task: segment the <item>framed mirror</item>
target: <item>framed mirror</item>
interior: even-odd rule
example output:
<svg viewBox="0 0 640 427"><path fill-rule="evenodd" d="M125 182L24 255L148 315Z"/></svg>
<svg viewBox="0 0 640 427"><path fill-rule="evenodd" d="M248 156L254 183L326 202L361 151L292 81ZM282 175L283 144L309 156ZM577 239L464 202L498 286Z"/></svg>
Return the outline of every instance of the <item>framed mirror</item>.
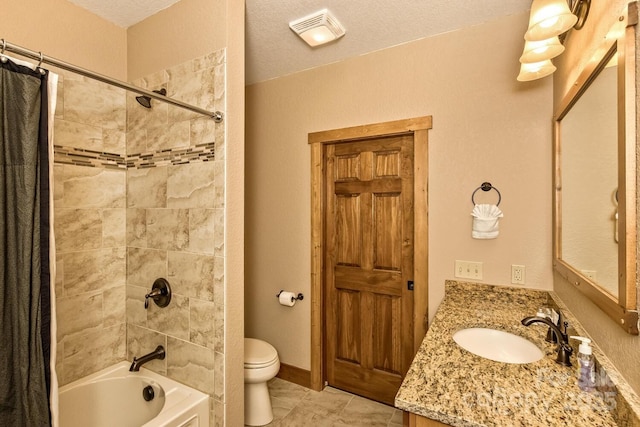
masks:
<svg viewBox="0 0 640 427"><path fill-rule="evenodd" d="M638 319L636 293L636 151L635 102L635 31L626 14L607 35L604 43L584 69L554 115L554 269L596 304L630 334L638 335Z"/></svg>

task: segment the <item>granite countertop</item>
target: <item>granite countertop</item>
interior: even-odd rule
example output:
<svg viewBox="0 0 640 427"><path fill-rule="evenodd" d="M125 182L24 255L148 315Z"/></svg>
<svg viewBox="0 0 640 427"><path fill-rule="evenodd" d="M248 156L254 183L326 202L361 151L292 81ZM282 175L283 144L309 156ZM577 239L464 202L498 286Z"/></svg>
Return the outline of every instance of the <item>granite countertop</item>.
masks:
<svg viewBox="0 0 640 427"><path fill-rule="evenodd" d="M584 393L577 387L575 350L572 356L573 367L566 367L555 363L556 345L545 342L547 326L537 323L525 328L521 323L522 318L535 315L539 308L545 305L558 306L557 301L546 291L450 281L445 284L445 297L417 353L396 397L395 404L398 408L454 426L595 426L638 425L637 408L629 410L626 400L620 398L616 385L608 381L594 393ZM452 336L456 331L471 327L487 327L512 333L526 338L540 347L546 355L541 360L528 364L511 364L492 361L473 354L463 349L453 341Z"/></svg>

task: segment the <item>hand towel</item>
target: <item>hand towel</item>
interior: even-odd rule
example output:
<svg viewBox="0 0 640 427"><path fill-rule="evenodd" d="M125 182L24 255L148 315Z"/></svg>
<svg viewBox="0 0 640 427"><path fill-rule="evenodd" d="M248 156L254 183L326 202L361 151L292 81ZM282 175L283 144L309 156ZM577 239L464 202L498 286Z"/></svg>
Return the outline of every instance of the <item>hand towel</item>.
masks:
<svg viewBox="0 0 640 427"><path fill-rule="evenodd" d="M499 218L503 218L503 213L496 205L488 204L476 204L471 214L473 216L472 231L472 237L476 239L496 239L499 233Z"/></svg>

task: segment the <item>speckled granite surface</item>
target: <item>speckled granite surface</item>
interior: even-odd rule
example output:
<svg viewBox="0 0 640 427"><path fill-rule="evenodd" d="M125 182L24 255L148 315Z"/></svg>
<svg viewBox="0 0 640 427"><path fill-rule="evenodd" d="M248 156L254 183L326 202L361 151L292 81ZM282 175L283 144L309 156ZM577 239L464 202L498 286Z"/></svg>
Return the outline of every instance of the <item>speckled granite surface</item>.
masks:
<svg viewBox="0 0 640 427"><path fill-rule="evenodd" d="M538 323L525 328L520 322L522 318L534 315L542 305L553 305L560 308L579 334L584 332L563 305L548 292L465 282L446 281L445 297L415 358L396 397L395 404L398 408L454 426L617 426L640 426L640 408L637 398L596 346L594 352L600 365L607 369L606 385L593 393L585 393L578 388L574 367L568 368L555 363L556 345L545 342L547 327ZM539 361L524 365L501 363L482 358L464 350L453 341L452 336L455 331L471 327L488 327L506 331L526 338L538 345L546 355ZM575 366L575 351L571 361Z"/></svg>

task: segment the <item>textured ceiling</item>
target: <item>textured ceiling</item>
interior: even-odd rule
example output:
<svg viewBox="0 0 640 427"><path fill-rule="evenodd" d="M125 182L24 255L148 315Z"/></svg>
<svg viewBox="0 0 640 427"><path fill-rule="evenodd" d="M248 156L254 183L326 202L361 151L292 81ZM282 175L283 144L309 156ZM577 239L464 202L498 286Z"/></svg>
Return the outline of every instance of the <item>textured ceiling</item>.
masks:
<svg viewBox="0 0 640 427"><path fill-rule="evenodd" d="M530 9L531 0L484 0L480 1L458 0L246 0L246 83L250 84L274 78L371 52L410 41L483 23L505 16L524 12ZM127 27L173 4L177 0L68 0L122 27ZM311 49L289 29L288 22L305 16L327 7L333 13L346 29L346 35L334 43ZM505 37L523 37L519 34Z"/></svg>
<svg viewBox="0 0 640 427"><path fill-rule="evenodd" d="M126 28L145 19L146 18L178 2L180 0L67 0L72 3L88 10L121 27Z"/></svg>

